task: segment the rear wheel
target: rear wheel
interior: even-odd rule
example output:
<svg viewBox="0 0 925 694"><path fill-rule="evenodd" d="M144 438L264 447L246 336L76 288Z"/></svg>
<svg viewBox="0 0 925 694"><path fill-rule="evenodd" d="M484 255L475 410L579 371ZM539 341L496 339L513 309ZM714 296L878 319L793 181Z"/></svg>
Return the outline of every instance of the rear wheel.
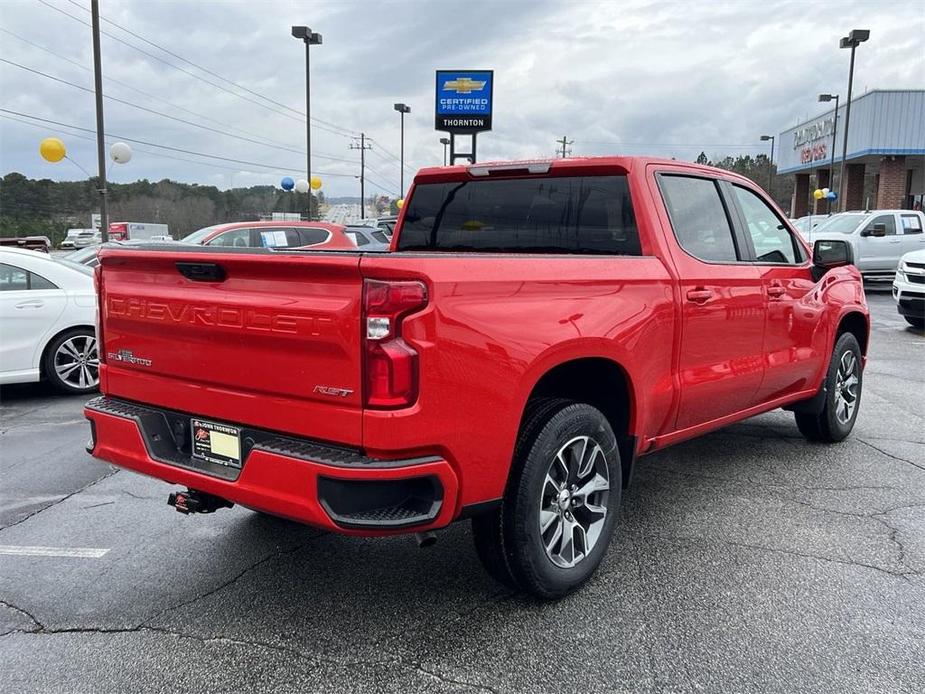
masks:
<svg viewBox="0 0 925 694"><path fill-rule="evenodd" d="M491 575L507 585L545 599L558 598L579 587L593 574L607 550L620 504L622 479L619 454L613 430L602 413L590 405L559 400L534 403L526 418L507 489L499 510L472 520L477 554Z"/></svg>
<svg viewBox="0 0 925 694"><path fill-rule="evenodd" d="M78 328L61 334L50 343L45 353L43 367L44 375L55 388L62 392L72 394L82 394L97 390L99 383L99 359L95 334L92 329Z"/></svg>
<svg viewBox="0 0 925 694"><path fill-rule="evenodd" d="M861 349L853 333L841 333L836 342L825 381L827 393L824 407L819 414L795 413L796 422L800 431L808 440L830 443L839 442L848 436L852 430L858 414L862 390Z"/></svg>

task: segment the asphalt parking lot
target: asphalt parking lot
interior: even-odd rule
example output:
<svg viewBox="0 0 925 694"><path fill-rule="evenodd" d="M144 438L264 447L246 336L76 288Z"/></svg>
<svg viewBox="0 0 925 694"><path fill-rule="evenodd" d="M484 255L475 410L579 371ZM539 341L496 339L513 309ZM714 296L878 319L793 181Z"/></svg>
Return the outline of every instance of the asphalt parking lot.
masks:
<svg viewBox="0 0 925 694"><path fill-rule="evenodd" d="M89 431L81 412L83 399L54 396L41 386L5 387L0 396L0 692L426 691L725 692L925 692L925 340L899 317L887 290L869 290L874 329L860 415L852 438L835 447L808 444L800 437L789 413L774 412L641 460L625 501L619 533L601 570L585 589L555 604L540 604L508 593L482 573L464 523L443 531L436 546L421 551L411 538L356 539L334 536L238 508L186 518L166 506L167 485L93 461L82 450ZM20 554L44 546L50 557Z"/></svg>

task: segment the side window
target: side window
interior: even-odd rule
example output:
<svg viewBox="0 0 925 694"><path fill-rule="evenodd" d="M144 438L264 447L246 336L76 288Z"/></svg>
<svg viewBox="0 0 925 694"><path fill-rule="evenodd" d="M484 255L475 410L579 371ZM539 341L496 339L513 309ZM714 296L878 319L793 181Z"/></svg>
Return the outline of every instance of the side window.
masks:
<svg viewBox="0 0 925 694"><path fill-rule="evenodd" d="M793 238L783 222L765 202L751 190L738 186L733 186L734 193L743 214L746 227L754 247L757 263L781 263L796 264L803 261L802 253L798 251Z"/></svg>
<svg viewBox="0 0 925 694"><path fill-rule="evenodd" d="M329 237L329 232L320 228L299 228L298 231L300 238L298 245L305 246L317 244L326 241Z"/></svg>
<svg viewBox="0 0 925 694"><path fill-rule="evenodd" d="M208 242L206 245L212 246L231 247L250 247L250 229L244 228L242 229L235 229L221 234Z"/></svg>
<svg viewBox="0 0 925 694"><path fill-rule="evenodd" d="M708 262L735 262L739 259L733 237L732 228L715 181L710 179L671 175L660 175L660 186L676 238L683 249L692 256Z"/></svg>
<svg viewBox="0 0 925 694"><path fill-rule="evenodd" d="M44 290L49 289L59 289L56 285L40 275L17 267L5 264L0 264L0 291Z"/></svg>
<svg viewBox="0 0 925 694"><path fill-rule="evenodd" d="M901 214L901 222L904 234L919 234L923 233L922 219L918 215L910 214Z"/></svg>
<svg viewBox="0 0 925 694"><path fill-rule="evenodd" d="M36 273L30 272L29 275L29 289L33 290L44 289L58 289L58 287L50 281Z"/></svg>
<svg viewBox="0 0 925 694"><path fill-rule="evenodd" d="M28 272L20 268L4 264L0 264L0 291L14 291L27 290L29 286Z"/></svg>
<svg viewBox="0 0 925 694"><path fill-rule="evenodd" d="M865 228L865 231L873 232L874 225L881 224L885 225L886 229L886 236L896 235L896 227L894 215L890 214L880 215L872 219Z"/></svg>

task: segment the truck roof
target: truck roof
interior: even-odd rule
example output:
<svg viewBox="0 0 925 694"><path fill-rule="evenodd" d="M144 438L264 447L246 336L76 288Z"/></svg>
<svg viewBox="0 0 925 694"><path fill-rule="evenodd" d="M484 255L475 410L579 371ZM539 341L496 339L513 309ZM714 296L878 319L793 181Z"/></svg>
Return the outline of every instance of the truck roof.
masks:
<svg viewBox="0 0 925 694"><path fill-rule="evenodd" d="M684 161L648 156L611 156L587 156L551 159L505 160L482 162L474 164L428 167L420 169L415 177L415 181L454 179L463 176L487 176L492 171L508 171L512 174L523 172L539 175L544 174L552 174L578 169L586 169L590 173L603 173L607 170L620 169L626 172L653 164L663 164L711 174L720 174L745 181L750 180L731 171Z"/></svg>

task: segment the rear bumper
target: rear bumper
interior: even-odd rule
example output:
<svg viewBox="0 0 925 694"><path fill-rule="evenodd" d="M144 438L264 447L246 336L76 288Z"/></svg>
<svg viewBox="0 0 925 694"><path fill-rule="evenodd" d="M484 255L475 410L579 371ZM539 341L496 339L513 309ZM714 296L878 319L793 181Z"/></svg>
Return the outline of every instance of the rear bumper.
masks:
<svg viewBox="0 0 925 694"><path fill-rule="evenodd" d="M231 468L192 458L189 451L189 414L149 407L101 396L85 405L85 416L90 420L92 437L87 449L94 457L165 481L212 494L241 505L341 533L357 535L380 535L440 528L450 523L455 515L459 488L458 478L447 460L434 456L402 460L371 459L356 451L242 427L242 468Z"/></svg>

